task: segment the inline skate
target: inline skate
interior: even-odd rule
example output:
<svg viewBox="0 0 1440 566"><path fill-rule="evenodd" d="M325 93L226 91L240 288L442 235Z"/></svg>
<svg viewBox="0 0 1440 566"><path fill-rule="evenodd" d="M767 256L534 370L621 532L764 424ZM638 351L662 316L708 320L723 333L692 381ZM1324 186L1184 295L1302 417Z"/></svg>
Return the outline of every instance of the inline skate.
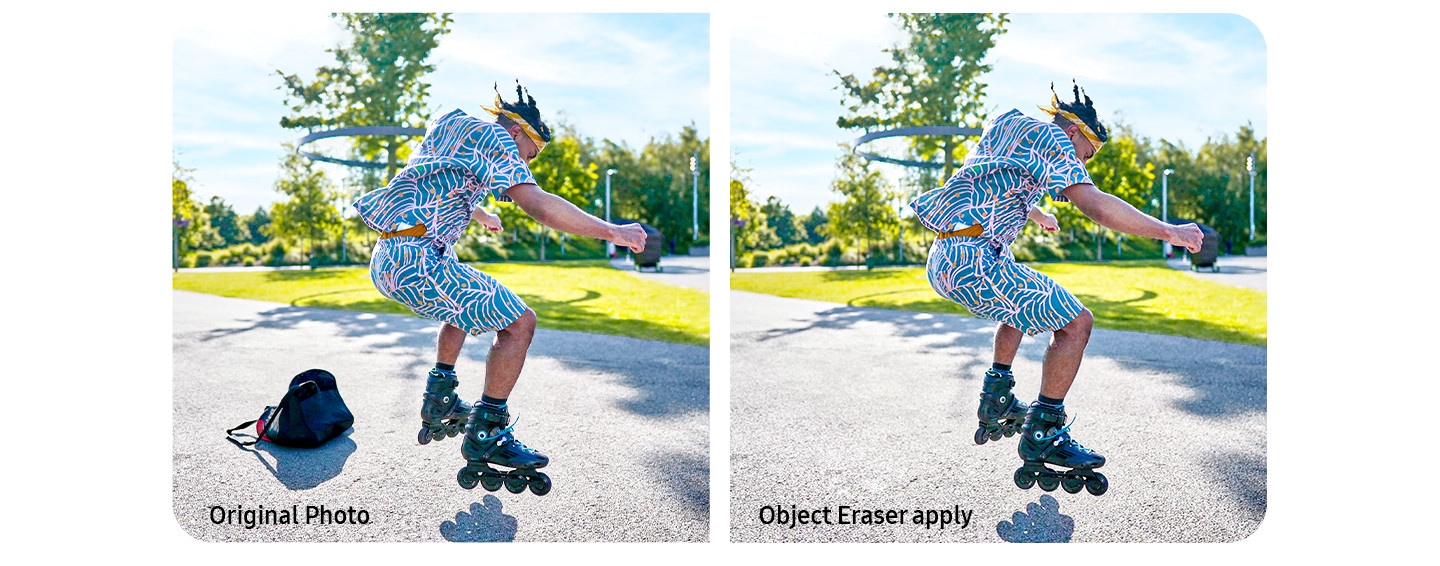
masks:
<svg viewBox="0 0 1440 566"><path fill-rule="evenodd" d="M1011 372L989 368L986 373L982 388L977 416L979 420L979 426L974 436L974 442L978 445L983 445L989 440L998 441L1002 436L1007 437L1013 436L1019 429L1028 407L1026 403L1015 398L1012 392L1015 381Z"/></svg>
<svg viewBox="0 0 1440 566"><path fill-rule="evenodd" d="M1049 491L1061 487L1068 493L1077 493L1083 488L1096 497L1108 490L1108 481L1103 474L1093 471L1105 464L1105 457L1084 447L1069 436L1063 407L1054 408L1037 403L1031 405L1024 418L1018 452L1023 461L1023 466L1014 472L1014 481L1019 488L1028 489L1038 482L1042 490ZM1044 464L1048 464L1070 469L1062 471L1053 470Z"/></svg>
<svg viewBox="0 0 1440 566"><path fill-rule="evenodd" d="M454 391L459 382L454 372L437 369L431 369L428 377L421 410L422 427L417 438L419 444L424 445L434 440L438 441L448 437L455 437L463 430L472 408L470 404L462 401Z"/></svg>
<svg viewBox="0 0 1440 566"><path fill-rule="evenodd" d="M533 494L541 497L551 490L551 479L546 475L535 470L548 465L548 457L524 445L513 436L509 413L505 407L498 408L483 404L478 404L473 407L469 423L466 427L461 452L466 461L466 466L457 472L457 481L463 489L472 489L478 484L488 491L497 491L502 485L512 493L519 494L528 487ZM500 471L492 468L490 464L513 468L509 471Z"/></svg>

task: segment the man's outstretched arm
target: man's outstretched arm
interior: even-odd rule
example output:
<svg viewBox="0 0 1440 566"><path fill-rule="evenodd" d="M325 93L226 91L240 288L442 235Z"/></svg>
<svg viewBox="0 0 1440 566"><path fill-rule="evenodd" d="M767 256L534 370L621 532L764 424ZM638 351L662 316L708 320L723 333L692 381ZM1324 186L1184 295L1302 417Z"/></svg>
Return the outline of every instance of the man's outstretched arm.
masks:
<svg viewBox="0 0 1440 566"><path fill-rule="evenodd" d="M534 184L525 183L510 188L504 193L527 214L545 226L567 233L607 240L636 252L644 251L646 239L645 231L639 224L615 225L597 218L583 211L565 199L549 193Z"/></svg>
<svg viewBox="0 0 1440 566"><path fill-rule="evenodd" d="M1092 184L1081 183L1066 188L1062 192L1082 213L1092 220L1107 228L1125 233L1167 241L1174 245L1187 248L1192 252L1199 252L1203 239L1203 234L1196 224L1171 225L1145 214L1123 200L1100 190Z"/></svg>

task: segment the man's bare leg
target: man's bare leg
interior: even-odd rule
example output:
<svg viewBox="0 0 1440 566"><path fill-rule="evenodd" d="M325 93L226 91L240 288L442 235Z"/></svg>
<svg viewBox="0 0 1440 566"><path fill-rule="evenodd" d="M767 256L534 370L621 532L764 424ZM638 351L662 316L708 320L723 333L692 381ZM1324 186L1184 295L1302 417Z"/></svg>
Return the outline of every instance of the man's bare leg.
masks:
<svg viewBox="0 0 1440 566"><path fill-rule="evenodd" d="M442 323L437 342L437 362L451 365L455 365L466 338L466 332L459 328L447 323Z"/></svg>
<svg viewBox="0 0 1440 566"><path fill-rule="evenodd" d="M1063 399L1068 392L1076 376L1093 327L1093 314L1087 309L1083 309L1077 317L1065 326L1055 331L1044 360L1040 395L1055 399Z"/></svg>
<svg viewBox="0 0 1440 566"><path fill-rule="evenodd" d="M993 362L1006 365L1012 365L1023 337L1023 332L1016 328L1007 324L1000 323L996 330L994 338L994 353Z"/></svg>
<svg viewBox="0 0 1440 566"><path fill-rule="evenodd" d="M484 394L489 397L500 399L508 398L516 383L523 367L536 328L536 316L533 310L528 309L513 323L504 329L498 331L487 361Z"/></svg>

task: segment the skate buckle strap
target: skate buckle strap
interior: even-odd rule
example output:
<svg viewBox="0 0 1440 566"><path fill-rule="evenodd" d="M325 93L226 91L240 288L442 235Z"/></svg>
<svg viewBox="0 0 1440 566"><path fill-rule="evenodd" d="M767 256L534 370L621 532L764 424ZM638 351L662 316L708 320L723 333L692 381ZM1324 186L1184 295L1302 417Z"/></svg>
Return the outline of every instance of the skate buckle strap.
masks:
<svg viewBox="0 0 1440 566"><path fill-rule="evenodd" d="M493 435L487 437L483 437L476 439L480 442L489 442L498 440L510 433L518 422L518 417L516 417L513 422Z"/></svg>
<svg viewBox="0 0 1440 566"><path fill-rule="evenodd" d="M1065 444L1068 439L1068 431L1078 418L1078 413L1075 418L1071 418L1070 422L1054 433L1055 434L1048 435L1036 440L1035 442L1048 444L1047 448L1041 453L1043 457L1047 457L1061 446Z"/></svg>

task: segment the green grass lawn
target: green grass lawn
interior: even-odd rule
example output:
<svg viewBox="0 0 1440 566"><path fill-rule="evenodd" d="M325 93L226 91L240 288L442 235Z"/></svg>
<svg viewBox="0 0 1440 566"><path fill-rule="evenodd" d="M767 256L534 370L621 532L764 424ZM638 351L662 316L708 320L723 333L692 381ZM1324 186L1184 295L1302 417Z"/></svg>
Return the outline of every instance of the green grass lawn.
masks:
<svg viewBox="0 0 1440 566"><path fill-rule="evenodd" d="M1077 296L1094 314L1098 328L1146 332L1264 346L1267 342L1267 296L1264 292L1206 281L1168 267L1161 260L1098 263L1036 263L1026 264L1048 275ZM731 289L838 303L856 306L970 315L964 308L937 295L931 288L922 267L863 271L751 272L731 274Z"/></svg>
<svg viewBox="0 0 1440 566"><path fill-rule="evenodd" d="M608 334L695 345L709 345L709 295L705 292L646 280L615 269L603 260L535 264L516 263L474 264L521 296L537 314L541 328ZM172 288L224 296L285 303L295 306L412 315L409 309L380 295L371 282L367 268L338 268L334 269L233 272L190 272L174 274Z"/></svg>

